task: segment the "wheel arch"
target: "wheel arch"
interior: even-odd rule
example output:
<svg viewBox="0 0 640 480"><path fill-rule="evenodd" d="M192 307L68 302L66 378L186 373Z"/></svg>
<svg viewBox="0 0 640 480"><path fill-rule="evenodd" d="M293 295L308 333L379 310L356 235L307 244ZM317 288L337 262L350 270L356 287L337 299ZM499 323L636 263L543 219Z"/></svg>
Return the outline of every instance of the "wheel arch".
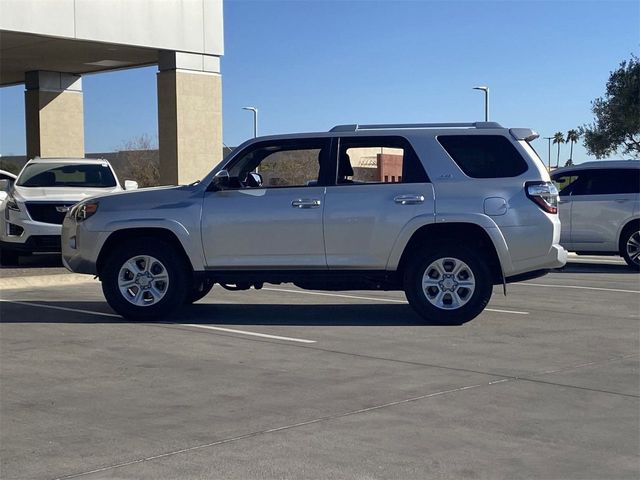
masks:
<svg viewBox="0 0 640 480"><path fill-rule="evenodd" d="M640 217L636 216L624 222L621 227L619 231L618 238L618 251L622 253L623 245L623 240L627 232L631 229L635 227L637 228L640 227Z"/></svg>
<svg viewBox="0 0 640 480"><path fill-rule="evenodd" d="M487 259L494 284L502 284L504 275L504 268L495 244L495 240L490 236L486 228L475 223L467 222L448 222L446 223L432 223L421 226L414 230L404 247L398 261L396 271L401 275L405 270L413 252L426 247L454 242L458 245L462 244L459 238L470 238L474 241L466 243L471 247L480 249ZM494 228L497 232L498 234L500 229Z"/></svg>
<svg viewBox="0 0 640 480"><path fill-rule="evenodd" d="M119 243L129 240L139 238L151 238L164 241L171 245L176 253L181 256L188 266L193 270L194 266L182 243L176 234L170 230L165 228L151 227L143 227L141 228L129 228L118 230L110 234L104 243L97 258L96 267L97 274L100 278L106 260L113 247Z"/></svg>

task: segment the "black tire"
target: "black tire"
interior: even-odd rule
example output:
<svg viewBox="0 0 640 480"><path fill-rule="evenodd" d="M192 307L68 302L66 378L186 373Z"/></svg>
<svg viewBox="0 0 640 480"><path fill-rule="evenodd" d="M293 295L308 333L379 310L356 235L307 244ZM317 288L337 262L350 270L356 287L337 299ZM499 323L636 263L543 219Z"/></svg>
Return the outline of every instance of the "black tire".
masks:
<svg viewBox="0 0 640 480"><path fill-rule="evenodd" d="M17 251L4 249L0 249L0 266L19 266L19 254Z"/></svg>
<svg viewBox="0 0 640 480"><path fill-rule="evenodd" d="M427 251L419 252L410 260L404 274L404 283L405 293L410 305L423 319L432 324L458 325L468 322L480 314L487 305L492 295L493 287L491 272L484 257L464 247L440 245L429 248ZM457 278L451 277L444 286L433 285L423 289L423 276L427 275L432 282L446 281L445 276L452 275L456 266L460 266L462 270L457 273ZM438 260L445 269L445 275L439 274L436 268L431 268ZM473 289L457 284L464 281L475 283ZM441 308L435 304L442 293ZM458 299L460 306L456 308L454 298ZM452 271L446 270L453 264ZM455 297L453 291L448 289L455 289Z"/></svg>
<svg viewBox="0 0 640 480"><path fill-rule="evenodd" d="M130 320L139 321L157 320L168 315L183 304L192 287L192 274L189 267L180 255L176 254L174 247L169 243L151 238L136 238L121 243L108 255L101 273L102 289L108 303L117 313ZM119 285L121 270L125 267L125 263L131 259L144 256L153 257L158 262L150 261L148 267L142 258L129 265L134 265L140 272L146 269L151 271L155 274L162 275L166 274L167 281L163 289L161 280L157 283L151 282L151 286L161 293L160 299L156 301L151 291L145 293L144 288L152 288L147 285L142 287L133 284L127 291L129 298L133 297L138 290L142 290L142 302L151 299L147 305L137 305L128 300L121 291ZM130 270L122 270L124 280L131 280L132 275ZM144 295L149 295L145 300Z"/></svg>
<svg viewBox="0 0 640 480"><path fill-rule="evenodd" d="M196 302L205 297L212 289L215 283L211 279L205 278L194 285L190 293L188 293L185 299L185 304L191 304Z"/></svg>
<svg viewBox="0 0 640 480"><path fill-rule="evenodd" d="M635 271L640 271L640 223L635 223L625 227L621 235L620 244L620 256L622 256L630 268Z"/></svg>

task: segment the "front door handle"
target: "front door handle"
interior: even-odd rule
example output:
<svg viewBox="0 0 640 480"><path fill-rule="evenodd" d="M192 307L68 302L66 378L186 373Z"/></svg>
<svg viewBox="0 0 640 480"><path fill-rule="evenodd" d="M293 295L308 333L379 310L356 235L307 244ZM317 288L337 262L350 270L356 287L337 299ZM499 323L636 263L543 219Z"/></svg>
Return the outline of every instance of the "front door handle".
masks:
<svg viewBox="0 0 640 480"><path fill-rule="evenodd" d="M321 203L320 199L297 199L292 201L291 206L294 208L307 209L312 208L316 208L320 207Z"/></svg>
<svg viewBox="0 0 640 480"><path fill-rule="evenodd" d="M403 205L411 205L420 204L424 202L425 198L423 195L399 195L394 198L394 202Z"/></svg>

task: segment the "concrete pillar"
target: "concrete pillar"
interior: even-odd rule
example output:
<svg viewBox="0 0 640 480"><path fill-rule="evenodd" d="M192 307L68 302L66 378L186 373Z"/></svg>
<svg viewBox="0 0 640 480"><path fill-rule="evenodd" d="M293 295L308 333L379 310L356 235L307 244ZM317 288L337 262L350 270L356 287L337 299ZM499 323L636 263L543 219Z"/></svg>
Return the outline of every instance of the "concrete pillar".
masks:
<svg viewBox="0 0 640 480"><path fill-rule="evenodd" d="M160 171L160 184L185 184L200 179L222 160L222 109L221 76L219 72L219 57L187 53L162 51L159 58L159 72L157 76L158 102L158 124Z"/></svg>
<svg viewBox="0 0 640 480"><path fill-rule="evenodd" d="M25 110L27 145L27 158L38 156L43 158L52 157L84 157L84 124L82 82L79 75L45 71L32 71L25 74Z"/></svg>

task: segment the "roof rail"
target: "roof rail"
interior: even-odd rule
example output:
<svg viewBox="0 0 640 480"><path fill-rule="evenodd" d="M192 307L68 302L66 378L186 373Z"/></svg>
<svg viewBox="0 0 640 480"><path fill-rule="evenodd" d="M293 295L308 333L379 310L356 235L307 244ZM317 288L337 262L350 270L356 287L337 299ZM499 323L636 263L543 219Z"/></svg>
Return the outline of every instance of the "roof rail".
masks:
<svg viewBox="0 0 640 480"><path fill-rule="evenodd" d="M480 129L503 128L498 122L472 122L470 123L427 123L405 124L378 124L360 125L356 124L342 125L338 125L332 128L329 132L353 132L363 130L396 129L417 129L440 128L476 128Z"/></svg>

